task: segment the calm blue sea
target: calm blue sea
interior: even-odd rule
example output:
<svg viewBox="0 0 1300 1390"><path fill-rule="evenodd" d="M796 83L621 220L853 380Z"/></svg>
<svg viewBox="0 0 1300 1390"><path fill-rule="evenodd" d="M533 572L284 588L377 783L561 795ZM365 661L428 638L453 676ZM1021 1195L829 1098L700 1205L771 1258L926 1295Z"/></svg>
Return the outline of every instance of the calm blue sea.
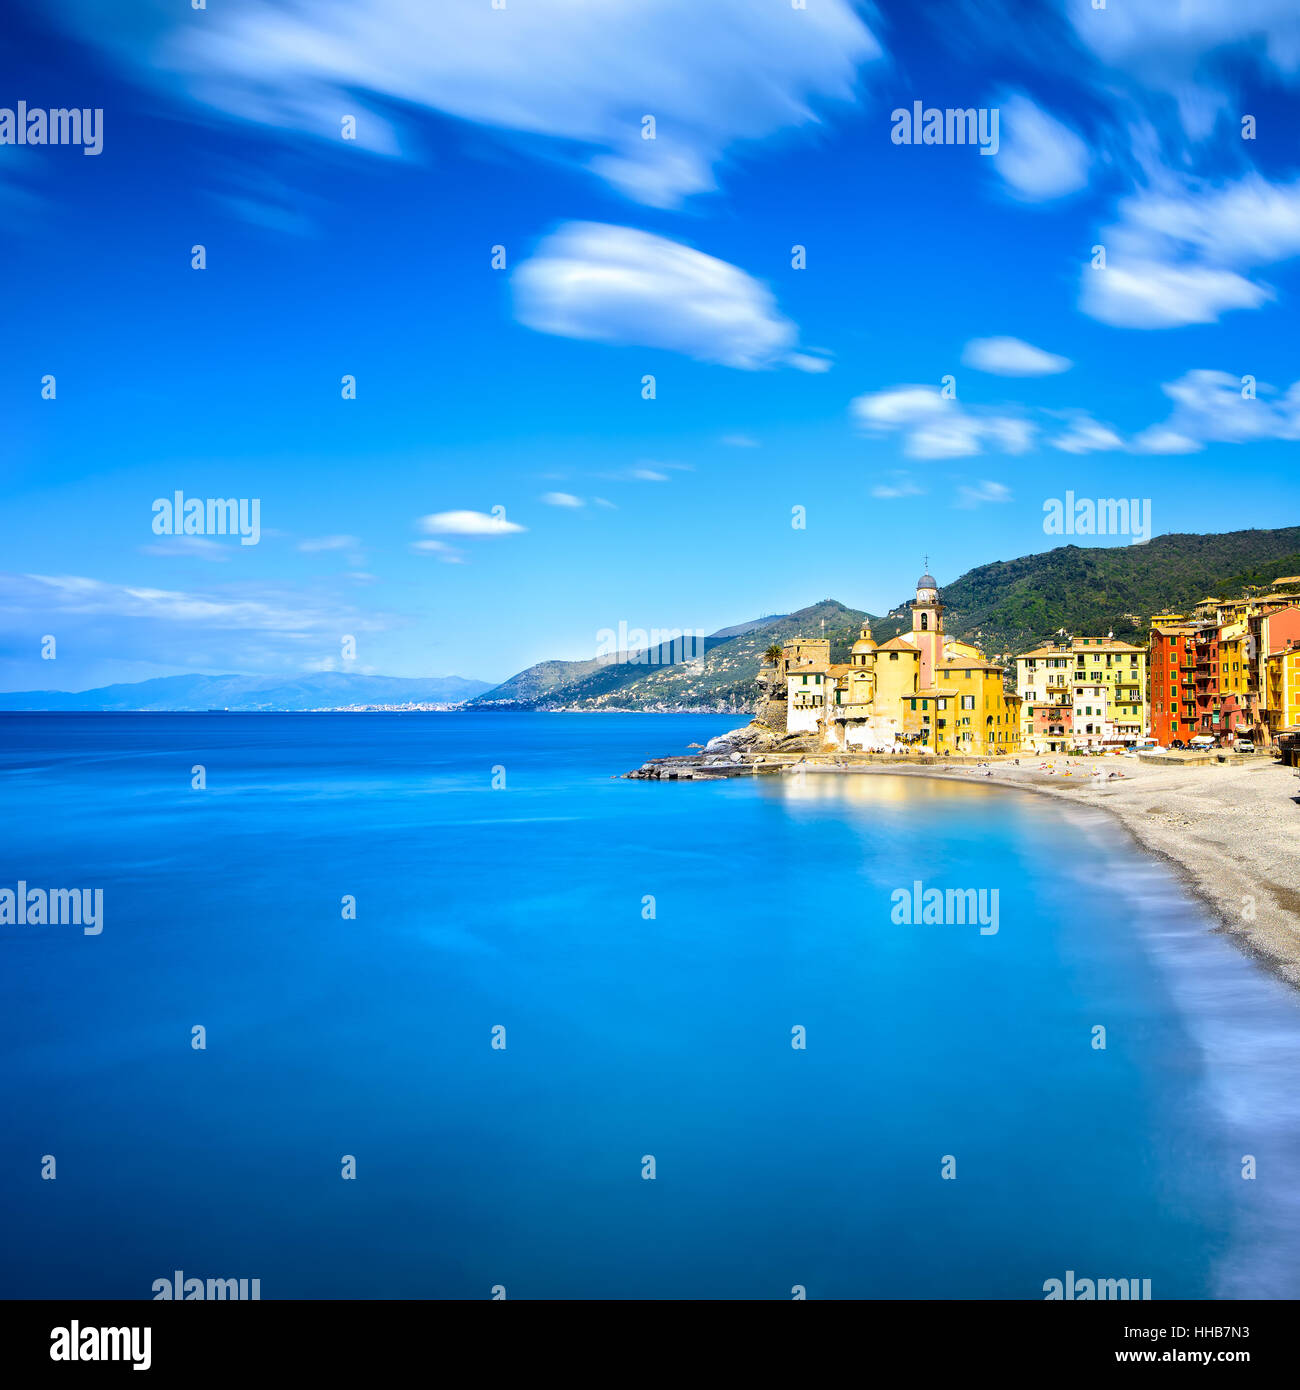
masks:
<svg viewBox="0 0 1300 1390"><path fill-rule="evenodd" d="M839 1297L1038 1298L1051 1277L1151 1278L1155 1297L1300 1296L1300 999L1222 939L1167 869L1139 856L1116 825L1097 814L986 786L884 776L653 785L616 775L735 724L724 716L216 715L0 716L0 886L103 887L103 934L56 926L0 926L0 1295L147 1298L159 1277L259 1277L264 1297L490 1297L741 1298ZM891 892L919 880L929 887L998 889L1000 929L893 923ZM206 767L207 790L190 789L193 765Z"/></svg>

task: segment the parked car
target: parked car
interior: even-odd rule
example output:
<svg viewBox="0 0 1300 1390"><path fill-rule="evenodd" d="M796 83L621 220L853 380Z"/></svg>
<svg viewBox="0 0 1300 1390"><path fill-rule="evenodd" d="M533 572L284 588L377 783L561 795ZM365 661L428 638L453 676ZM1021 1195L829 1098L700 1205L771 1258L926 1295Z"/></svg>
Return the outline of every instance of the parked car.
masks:
<svg viewBox="0 0 1300 1390"><path fill-rule="evenodd" d="M1255 753L1255 746L1252 740L1243 738L1239 738L1234 741L1233 747L1233 751L1237 753Z"/></svg>

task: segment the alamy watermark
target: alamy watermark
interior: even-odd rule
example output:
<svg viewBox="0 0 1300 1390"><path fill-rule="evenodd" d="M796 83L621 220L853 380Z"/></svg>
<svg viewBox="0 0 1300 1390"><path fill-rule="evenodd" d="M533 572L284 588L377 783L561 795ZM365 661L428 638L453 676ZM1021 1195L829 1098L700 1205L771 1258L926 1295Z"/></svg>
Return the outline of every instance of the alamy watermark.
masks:
<svg viewBox="0 0 1300 1390"><path fill-rule="evenodd" d="M705 654L705 631L696 629L629 629L626 621L620 620L617 630L607 628L598 630L596 659L603 664L665 665L701 660Z"/></svg>
<svg viewBox="0 0 1300 1390"><path fill-rule="evenodd" d="M73 925L82 927L84 935L99 935L103 929L103 889L29 888L25 880L19 880L16 889L0 888L0 926Z"/></svg>
<svg viewBox="0 0 1300 1390"><path fill-rule="evenodd" d="M82 1326L78 1320L72 1320L69 1325L54 1327L51 1332L50 1359L54 1361L131 1362L133 1370L149 1370L151 1366L151 1328Z"/></svg>
<svg viewBox="0 0 1300 1390"><path fill-rule="evenodd" d="M186 498L181 490L177 490L171 499L159 498L152 503L153 518L152 529L156 535L185 535L190 536L239 535L241 545L256 545L260 539L260 499Z"/></svg>
<svg viewBox="0 0 1300 1390"><path fill-rule="evenodd" d="M891 112L891 142L897 145L956 145L979 144L981 155L996 155L1000 145L999 124L1000 108L926 108L920 100L913 102L912 108L898 108Z"/></svg>
<svg viewBox="0 0 1300 1390"><path fill-rule="evenodd" d="M1105 535L1130 536L1134 544L1147 542L1151 537L1151 499L1125 498L1077 499L1072 491L1067 491L1063 499L1046 499L1043 504L1043 531L1049 535Z"/></svg>
<svg viewBox="0 0 1300 1390"><path fill-rule="evenodd" d="M1051 1278L1043 1283L1045 1301L1068 1300L1086 1301L1091 1300L1151 1300L1151 1278L1076 1278L1074 1271L1067 1269L1065 1279Z"/></svg>
<svg viewBox="0 0 1300 1390"><path fill-rule="evenodd" d="M999 929L999 889L951 889L925 888L922 881L916 880L910 888L899 888L892 891L891 921L897 924L936 925L956 925L979 924L980 935L995 935Z"/></svg>
<svg viewBox="0 0 1300 1390"><path fill-rule="evenodd" d="M153 1301L173 1301L230 1300L260 1301L260 1278L214 1278L186 1277L182 1270L176 1270L171 1278L160 1278L152 1282Z"/></svg>
<svg viewBox="0 0 1300 1390"><path fill-rule="evenodd" d="M0 145L80 145L85 156L101 154L103 146L103 108L61 108L53 109L29 108L25 101L18 101L16 108L0 107Z"/></svg>

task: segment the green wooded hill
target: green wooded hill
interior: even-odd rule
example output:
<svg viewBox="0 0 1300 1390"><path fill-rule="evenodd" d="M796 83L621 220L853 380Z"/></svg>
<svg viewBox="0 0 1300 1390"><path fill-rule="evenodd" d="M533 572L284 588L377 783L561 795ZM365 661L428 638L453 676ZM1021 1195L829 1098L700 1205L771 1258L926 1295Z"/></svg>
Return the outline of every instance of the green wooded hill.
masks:
<svg viewBox="0 0 1300 1390"><path fill-rule="evenodd" d="M1204 596L1226 596L1300 572L1300 527L1206 535L1168 534L1141 545L1114 547L1065 546L1044 553L980 566L941 587L947 632L998 657L1028 649L1062 628L1077 635L1113 635L1142 642L1152 613L1187 610ZM696 662L671 662L672 651L657 649L642 663L540 662L472 700L469 708L577 710L749 710L758 694L756 676L766 647L799 637L829 637L833 661L846 661L865 613L828 598L794 613L725 628L704 642L705 656ZM909 593L887 616L871 618L875 639L881 642L910 627Z"/></svg>
<svg viewBox="0 0 1300 1390"><path fill-rule="evenodd" d="M703 639L704 657L694 661L671 661L679 652L663 646L643 652L644 661L588 661L539 663L468 703L468 708L493 708L559 710L697 709L745 711L759 694L755 678L767 647L801 636L825 636L832 641L832 659L845 661L865 615L829 599L791 614L739 625Z"/></svg>
<svg viewBox="0 0 1300 1390"><path fill-rule="evenodd" d="M1300 574L1300 527L1215 534L1166 534L1143 545L1088 548L1070 545L1044 553L977 567L942 588L947 631L994 654L1015 654L1062 628L1076 635L1105 635L1108 631L1125 640L1144 640L1152 614L1163 611L1186 611L1202 598L1238 595L1248 586L1265 587L1278 577ZM910 617L895 609L881 627L889 636L910 626Z"/></svg>

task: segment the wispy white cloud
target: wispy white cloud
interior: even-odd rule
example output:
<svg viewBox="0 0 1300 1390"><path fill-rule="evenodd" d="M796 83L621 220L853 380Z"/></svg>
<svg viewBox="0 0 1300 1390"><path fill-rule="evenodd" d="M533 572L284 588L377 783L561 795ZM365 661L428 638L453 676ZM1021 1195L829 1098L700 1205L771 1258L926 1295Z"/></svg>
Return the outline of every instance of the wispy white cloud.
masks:
<svg viewBox="0 0 1300 1390"><path fill-rule="evenodd" d="M1028 377L1062 373L1070 369L1073 364L1069 359L1046 351L1014 337L1002 337L974 339L967 343L962 356L963 363L983 372L1010 377Z"/></svg>
<svg viewBox="0 0 1300 1390"><path fill-rule="evenodd" d="M425 539L412 542L410 549L417 554L431 554L441 562L448 564L464 564L464 554L445 542L431 539Z"/></svg>
<svg viewBox="0 0 1300 1390"><path fill-rule="evenodd" d="M1135 435L1130 444L1132 451L1139 454L1170 455L1188 454L1202 450L1203 446L1200 442L1165 426L1151 426Z"/></svg>
<svg viewBox="0 0 1300 1390"><path fill-rule="evenodd" d="M1078 38L1105 64L1123 75L1131 85L1174 98L1183 130L1193 141L1209 137L1219 114L1232 111L1228 76L1232 60L1249 63L1288 85L1300 79L1300 12L1292 0L1131 0L1097 9L1090 0L1064 0Z"/></svg>
<svg viewBox="0 0 1300 1390"><path fill-rule="evenodd" d="M349 566L359 570L365 563L365 550L361 541L354 536L343 534L303 539L296 546L300 552L310 554L343 552Z"/></svg>
<svg viewBox="0 0 1300 1390"><path fill-rule="evenodd" d="M1090 155L1084 141L1071 129L1041 109L1032 99L1019 92L998 99L1000 146L991 163L1012 196L1024 202L1042 202L1056 199L1086 187L1089 176Z"/></svg>
<svg viewBox="0 0 1300 1390"><path fill-rule="evenodd" d="M958 489L958 497L953 506L962 509L972 509L987 503L1004 503L1012 500L1012 495L1008 487L996 481L983 480L974 485L960 485Z"/></svg>
<svg viewBox="0 0 1300 1390"><path fill-rule="evenodd" d="M1037 428L1028 420L994 411L974 413L965 409L957 400L944 398L937 387L911 385L859 396L850 403L850 415L865 432L876 435L902 433L905 455L918 458L955 458L983 453L986 446L1008 454L1022 454L1032 447Z"/></svg>
<svg viewBox="0 0 1300 1390"><path fill-rule="evenodd" d="M1272 287L1249 277L1251 271L1300 256L1300 181L1276 185L1253 173L1220 186L1192 179L1166 179L1162 188L1145 190L1121 202L1118 221L1099 235L1106 250L1105 268L1084 267L1079 306L1090 316L1120 327L1161 328L1213 322L1232 309L1255 309L1275 299Z"/></svg>
<svg viewBox="0 0 1300 1390"><path fill-rule="evenodd" d="M410 152L413 140L389 114L398 106L432 111L550 144L545 153L574 160L638 201L667 208L715 186L715 167L732 147L819 122L828 108L857 100L861 69L884 55L853 0L819 0L802 10L741 0L654 0L516 0L498 9L484 0L320 0L293 6L274 0L226 0L209 6L199 23L170 0L136 0L129 26L121 23L120 0L64 0L57 16L83 40L106 50L139 80L164 90L205 120L215 113L271 131L338 143L342 114L358 115L356 146L389 156ZM645 115L655 116L655 139L643 139Z"/></svg>
<svg viewBox="0 0 1300 1390"><path fill-rule="evenodd" d="M828 372L834 364L829 356L819 356L806 352L793 352L785 359L788 365L806 373L819 374Z"/></svg>
<svg viewBox="0 0 1300 1390"><path fill-rule="evenodd" d="M895 499L926 494L927 490L918 484L910 475L897 469L887 475L887 480L872 487L871 496L880 499Z"/></svg>
<svg viewBox="0 0 1300 1390"><path fill-rule="evenodd" d="M772 291L737 267L666 238L631 228L592 223L569 223L542 241L535 254L516 269L512 281L518 320L537 331L589 341L666 349L703 361L749 370L761 370L792 360L798 335L796 326L779 312Z"/></svg>
<svg viewBox="0 0 1300 1390"><path fill-rule="evenodd" d="M1112 262L1104 269L1084 269L1082 277L1080 307L1087 315L1117 327L1156 329L1215 322L1228 310L1257 308L1272 298L1274 292L1232 271L1200 265L1177 266L1142 257Z"/></svg>
<svg viewBox="0 0 1300 1390"><path fill-rule="evenodd" d="M582 498L566 492L549 492L542 495L541 500L544 504L555 507L577 509L584 507L585 503Z"/></svg>
<svg viewBox="0 0 1300 1390"><path fill-rule="evenodd" d="M1064 432L1048 441L1055 449L1074 454L1123 450L1126 446L1118 433L1109 426L1100 423L1083 411L1066 412L1069 423Z"/></svg>
<svg viewBox="0 0 1300 1390"><path fill-rule="evenodd" d="M1170 437L1193 441L1199 446L1209 442L1238 443L1273 440L1300 441L1300 380L1283 392L1266 383L1249 383L1229 372L1197 369L1162 387L1163 392L1175 403L1170 419L1144 433L1148 452L1157 452L1149 447L1152 441L1170 443Z"/></svg>
<svg viewBox="0 0 1300 1390"><path fill-rule="evenodd" d="M197 558L212 562L226 562L233 551L238 551L238 546L226 545L205 537L182 535L175 535L159 541L139 546L139 553L168 558Z"/></svg>
<svg viewBox="0 0 1300 1390"><path fill-rule="evenodd" d="M292 641L304 634L336 633L350 630L340 624L342 611L352 626L381 631L389 624L381 615L365 616L294 589L277 593L264 585L180 590L141 585L123 585L75 575L0 574L0 608L7 613L26 611L120 620L145 620L165 624L193 625L206 631L222 630L277 635Z"/></svg>
<svg viewBox="0 0 1300 1390"><path fill-rule="evenodd" d="M466 536L498 536L523 532L528 528L506 519L504 515L496 515L470 510L454 510L426 515L419 520L420 529L429 534L450 534Z"/></svg>

